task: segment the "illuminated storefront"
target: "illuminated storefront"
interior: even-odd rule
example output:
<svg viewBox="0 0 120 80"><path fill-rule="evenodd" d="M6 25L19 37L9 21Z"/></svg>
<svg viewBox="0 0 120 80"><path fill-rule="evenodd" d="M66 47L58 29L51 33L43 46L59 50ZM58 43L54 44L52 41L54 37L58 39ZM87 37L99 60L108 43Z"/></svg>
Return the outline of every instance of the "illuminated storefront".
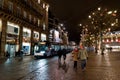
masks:
<svg viewBox="0 0 120 80"><path fill-rule="evenodd" d="M50 42L59 43L63 42L62 41L60 38L60 32L56 30L52 29L53 30L50 30L49 38Z"/></svg>
<svg viewBox="0 0 120 80"><path fill-rule="evenodd" d="M0 4L1 8L0 11L0 59L6 57L10 57L8 56L7 55L8 52L12 58L14 56L19 56L18 50L23 50L27 55L32 54L31 52L33 51L34 47L34 43L37 43L35 42L40 41L39 39L41 35L40 32L46 33L46 36L48 36L48 11L47 13L48 7L49 7L47 3L42 0L39 4L35 1L27 0L27 3L31 3L29 4L23 3L20 1L17 2L17 6L16 3L14 0L8 1L10 0L3 0L1 1L5 1ZM39 5L43 5L44 2L44 8L41 6ZM30 11L29 11L31 8L35 8ZM49 38L46 38L42 40L45 40ZM40 12L36 12L39 10L40 10ZM19 5L23 4L22 5L22 6ZM43 27L40 26L44 25L43 26ZM40 15L43 14L45 15ZM28 8L29 10L27 10ZM30 6L32 7L29 7ZM37 6L39 7L36 7Z"/></svg>
<svg viewBox="0 0 120 80"><path fill-rule="evenodd" d="M33 48L34 46L34 50L33 55L37 50L38 52L39 47L38 49L39 36L39 32L35 31L33 32L34 36L33 38L34 44Z"/></svg>
<svg viewBox="0 0 120 80"><path fill-rule="evenodd" d="M109 50L111 47L113 51L114 50L120 50L120 31L116 31L116 32L107 33L107 35L104 35L103 38L103 43L106 49Z"/></svg>
<svg viewBox="0 0 120 80"><path fill-rule="evenodd" d="M34 36L33 39L34 37L34 42L39 42L39 32L35 31L33 32Z"/></svg>
<svg viewBox="0 0 120 80"><path fill-rule="evenodd" d="M24 27L23 30L23 38L22 49L24 54L26 55L30 55L31 43L31 30L27 28Z"/></svg>
<svg viewBox="0 0 120 80"><path fill-rule="evenodd" d="M53 42L53 37L54 29L51 29L49 35L49 41L52 42Z"/></svg>
<svg viewBox="0 0 120 80"><path fill-rule="evenodd" d="M62 47L61 43L63 41L60 39L60 35L59 31L55 30L54 29L52 35L53 33L53 39L52 48L56 51L57 51L61 48L59 47Z"/></svg>
<svg viewBox="0 0 120 80"><path fill-rule="evenodd" d="M41 41L46 41L47 39L47 38L46 34L42 33L41 34Z"/></svg>
<svg viewBox="0 0 120 80"><path fill-rule="evenodd" d="M10 55L10 57L14 57L15 56L15 52L18 51L19 47L19 26L13 23L7 22L7 29L6 38L6 42L5 51L9 53Z"/></svg>
<svg viewBox="0 0 120 80"><path fill-rule="evenodd" d="M54 30L54 42L59 43L60 43L61 39L60 38L59 32L56 30Z"/></svg>

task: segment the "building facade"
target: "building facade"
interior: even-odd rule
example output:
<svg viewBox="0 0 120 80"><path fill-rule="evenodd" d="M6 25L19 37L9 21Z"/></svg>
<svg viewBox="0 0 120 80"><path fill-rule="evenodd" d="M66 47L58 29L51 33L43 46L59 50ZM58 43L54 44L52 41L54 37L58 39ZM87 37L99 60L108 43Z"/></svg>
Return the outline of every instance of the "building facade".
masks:
<svg viewBox="0 0 120 80"><path fill-rule="evenodd" d="M27 55L31 55L35 48L34 46L36 45L34 44L42 40L48 40L48 13L49 5L45 2L42 0L0 0L0 58L4 58L6 56L6 52L7 52L11 55L9 56L12 57L16 55L15 53L20 50L24 50L22 51Z"/></svg>
<svg viewBox="0 0 120 80"><path fill-rule="evenodd" d="M52 45L52 49L53 47L56 51L59 50L60 47L65 47L65 49L68 44L68 39L67 30L66 32L65 28L63 24L62 26L58 18L55 17L50 11L49 9L49 15L48 22L49 28L48 26L49 32L49 41Z"/></svg>
<svg viewBox="0 0 120 80"><path fill-rule="evenodd" d="M103 36L103 43L106 49L111 49L109 48L116 49L120 50L120 31L112 31L114 32L109 32Z"/></svg>

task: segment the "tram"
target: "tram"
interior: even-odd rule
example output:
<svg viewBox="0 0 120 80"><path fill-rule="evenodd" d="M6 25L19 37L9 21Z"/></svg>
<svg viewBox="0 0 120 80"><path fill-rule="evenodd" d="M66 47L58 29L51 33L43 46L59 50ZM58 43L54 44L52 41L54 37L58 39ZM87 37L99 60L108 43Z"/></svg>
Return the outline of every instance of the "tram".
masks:
<svg viewBox="0 0 120 80"><path fill-rule="evenodd" d="M55 53L54 49L52 47L51 49L51 44L49 42L45 41L40 41L42 42L38 42L37 45L35 45L34 57L36 58L45 57L49 57L54 55Z"/></svg>

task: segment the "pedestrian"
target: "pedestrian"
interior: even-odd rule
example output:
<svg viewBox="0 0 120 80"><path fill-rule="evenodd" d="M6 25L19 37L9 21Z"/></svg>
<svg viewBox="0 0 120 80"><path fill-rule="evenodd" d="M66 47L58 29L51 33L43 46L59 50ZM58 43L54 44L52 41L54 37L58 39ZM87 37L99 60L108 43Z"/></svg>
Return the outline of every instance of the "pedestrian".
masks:
<svg viewBox="0 0 120 80"><path fill-rule="evenodd" d="M72 51L72 55L74 63L74 64L73 68L76 69L77 69L78 56L79 52L78 48L76 48Z"/></svg>
<svg viewBox="0 0 120 80"><path fill-rule="evenodd" d="M67 57L66 54L67 52L65 48L62 49L62 50L64 63L65 63L66 57Z"/></svg>
<svg viewBox="0 0 120 80"><path fill-rule="evenodd" d="M9 58L10 58L10 54L7 50L6 52L6 57Z"/></svg>
<svg viewBox="0 0 120 80"><path fill-rule="evenodd" d="M80 48L82 49L79 50L79 57L81 61L81 67L82 71L85 71L86 69L86 67L88 56L87 52L84 46Z"/></svg>
<svg viewBox="0 0 120 80"><path fill-rule="evenodd" d="M23 59L23 50L20 50L19 54L20 52L20 58Z"/></svg>
<svg viewBox="0 0 120 80"><path fill-rule="evenodd" d="M61 65L61 61L62 53L62 49L61 48L57 51L58 57L58 61L60 67Z"/></svg>

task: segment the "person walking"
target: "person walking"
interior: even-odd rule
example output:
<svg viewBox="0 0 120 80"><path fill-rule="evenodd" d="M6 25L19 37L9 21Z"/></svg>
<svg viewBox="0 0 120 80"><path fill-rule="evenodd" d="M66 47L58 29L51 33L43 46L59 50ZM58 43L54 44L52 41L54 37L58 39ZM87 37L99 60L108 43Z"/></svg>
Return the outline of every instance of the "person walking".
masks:
<svg viewBox="0 0 120 80"><path fill-rule="evenodd" d="M61 65L61 61L62 53L62 49L61 48L57 51L58 57L58 61L60 67Z"/></svg>
<svg viewBox="0 0 120 80"><path fill-rule="evenodd" d="M74 64L73 68L77 70L77 66L78 58L79 51L78 48L76 48L72 51L72 55L74 63Z"/></svg>
<svg viewBox="0 0 120 80"><path fill-rule="evenodd" d="M6 57L9 58L10 58L10 54L7 50L6 52Z"/></svg>
<svg viewBox="0 0 120 80"><path fill-rule="evenodd" d="M65 63L66 58L67 56L66 57L67 52L65 48L63 48L62 51L64 63Z"/></svg>
<svg viewBox="0 0 120 80"><path fill-rule="evenodd" d="M23 58L23 50L19 50L20 58L21 61Z"/></svg>
<svg viewBox="0 0 120 80"><path fill-rule="evenodd" d="M85 71L86 69L86 67L88 56L87 52L84 46L79 50L79 57L81 61L81 67L82 71Z"/></svg>

